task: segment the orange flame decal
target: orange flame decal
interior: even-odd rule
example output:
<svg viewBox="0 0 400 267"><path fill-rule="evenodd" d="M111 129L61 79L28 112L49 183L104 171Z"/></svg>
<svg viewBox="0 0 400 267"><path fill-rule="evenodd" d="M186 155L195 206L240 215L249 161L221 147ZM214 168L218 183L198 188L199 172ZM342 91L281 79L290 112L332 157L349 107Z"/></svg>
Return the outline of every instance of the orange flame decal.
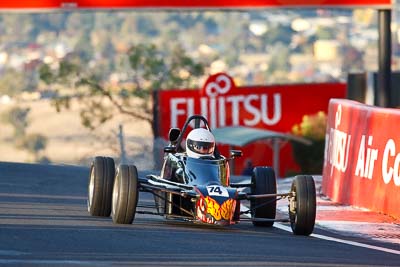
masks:
<svg viewBox="0 0 400 267"><path fill-rule="evenodd" d="M208 196L205 199L205 201L207 209L207 213L211 215L214 219L218 221L222 219L226 220L230 220L232 219L235 207L234 202L236 201L233 199L229 199L225 201L222 205L219 205L215 200Z"/></svg>

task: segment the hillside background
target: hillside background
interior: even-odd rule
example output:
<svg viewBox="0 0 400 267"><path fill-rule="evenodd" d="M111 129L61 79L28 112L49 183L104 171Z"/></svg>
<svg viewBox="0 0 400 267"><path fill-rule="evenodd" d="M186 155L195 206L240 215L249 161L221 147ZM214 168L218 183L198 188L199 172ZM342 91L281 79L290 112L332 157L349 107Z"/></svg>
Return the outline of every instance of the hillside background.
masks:
<svg viewBox="0 0 400 267"><path fill-rule="evenodd" d="M144 43L154 44L167 54L175 46L180 46L188 55L205 65L205 74L190 84L192 88L200 87L208 75L221 71L227 72L234 77L238 85L277 84L312 82L346 81L348 72L377 71L377 51L378 36L377 23L377 12L369 9L355 10L331 10L307 9L302 11L290 10L255 10L248 12L225 12L221 11L183 12L114 11L110 12L70 12L31 14L0 14L0 112L3 118L0 124L0 161L48 162L74 164L87 164L92 156L99 153L119 157L119 146L117 137L119 125L123 125L128 155L138 164L146 168L152 166L152 157L147 156L152 150L151 128L148 123L120 115L93 131L81 126L78 103L72 100L71 109L57 113L51 100L54 96L51 88L40 80L38 71L41 65L47 64L56 70L60 61L72 55L78 55L82 65L89 69L95 69L103 81L117 87L132 81L124 59L131 46ZM9 110L16 106L30 109L26 121L25 134L40 134L46 138L46 146L34 153L27 148L15 143L15 130L7 118ZM399 46L400 32L397 27L396 12L393 12L393 70L400 69Z"/></svg>

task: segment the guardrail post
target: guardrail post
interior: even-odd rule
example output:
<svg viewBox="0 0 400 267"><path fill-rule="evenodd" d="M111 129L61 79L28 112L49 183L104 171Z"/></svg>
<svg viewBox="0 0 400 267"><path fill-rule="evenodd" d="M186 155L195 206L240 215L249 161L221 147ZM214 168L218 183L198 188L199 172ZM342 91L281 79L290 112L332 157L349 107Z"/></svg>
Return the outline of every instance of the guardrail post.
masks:
<svg viewBox="0 0 400 267"><path fill-rule="evenodd" d="M377 87L377 98L375 104L382 107L388 107L392 106L391 99L391 95L393 95L391 88L391 30L390 26L391 22L391 9L386 9L384 10L378 10L379 43L378 47L379 51L379 69Z"/></svg>
<svg viewBox="0 0 400 267"><path fill-rule="evenodd" d="M125 164L126 162L126 154L124 141L123 128L123 127L120 123L119 127L119 131L118 136L120 147L120 160L121 164Z"/></svg>

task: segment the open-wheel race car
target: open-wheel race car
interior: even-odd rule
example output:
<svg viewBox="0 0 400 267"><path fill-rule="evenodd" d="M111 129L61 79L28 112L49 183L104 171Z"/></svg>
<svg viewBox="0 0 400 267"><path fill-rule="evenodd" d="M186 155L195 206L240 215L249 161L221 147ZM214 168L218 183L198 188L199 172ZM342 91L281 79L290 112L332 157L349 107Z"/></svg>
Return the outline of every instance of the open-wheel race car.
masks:
<svg viewBox="0 0 400 267"><path fill-rule="evenodd" d="M108 157L96 157L91 165L88 188L88 212L93 216L112 217L113 222L117 224L130 224L134 221L135 213L159 215L163 216L167 219L183 220L191 222L215 225L231 225L242 221L251 220L255 226L272 227L275 221L290 222L293 233L297 235L310 235L314 228L316 212L316 195L313 177L308 175L299 175L294 177L290 191L286 193L277 193L277 184L274 170L269 167L254 167L250 182L230 183L229 160L242 156L242 152L238 150L231 150L228 158L220 154L216 146L208 156L190 157L181 144L188 135L189 127L196 129L202 129L211 132L207 121L203 116L195 115L188 118L182 129L172 128L169 133L169 145L164 148L164 161L160 175L150 174L139 178L137 168L133 165L120 164L116 170L114 160ZM277 201L281 199L288 199L288 218L276 219ZM148 192L154 195L154 206L142 206L138 205L139 192ZM188 147L200 149L205 142L201 142L185 143ZM243 201L251 202L248 209L241 211ZM247 214L252 216L241 216Z"/></svg>

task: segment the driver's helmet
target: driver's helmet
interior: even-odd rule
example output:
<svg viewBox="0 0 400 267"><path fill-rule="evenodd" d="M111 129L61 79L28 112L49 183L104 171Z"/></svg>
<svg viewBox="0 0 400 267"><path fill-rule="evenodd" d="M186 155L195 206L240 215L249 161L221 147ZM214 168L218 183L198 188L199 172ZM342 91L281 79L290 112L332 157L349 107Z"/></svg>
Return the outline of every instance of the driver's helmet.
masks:
<svg viewBox="0 0 400 267"><path fill-rule="evenodd" d="M186 151L188 156L191 157L196 158L200 158L206 156L213 156L214 151L215 147L215 139L213 135L209 130L202 128L196 128L191 131L188 135L186 141Z"/></svg>

